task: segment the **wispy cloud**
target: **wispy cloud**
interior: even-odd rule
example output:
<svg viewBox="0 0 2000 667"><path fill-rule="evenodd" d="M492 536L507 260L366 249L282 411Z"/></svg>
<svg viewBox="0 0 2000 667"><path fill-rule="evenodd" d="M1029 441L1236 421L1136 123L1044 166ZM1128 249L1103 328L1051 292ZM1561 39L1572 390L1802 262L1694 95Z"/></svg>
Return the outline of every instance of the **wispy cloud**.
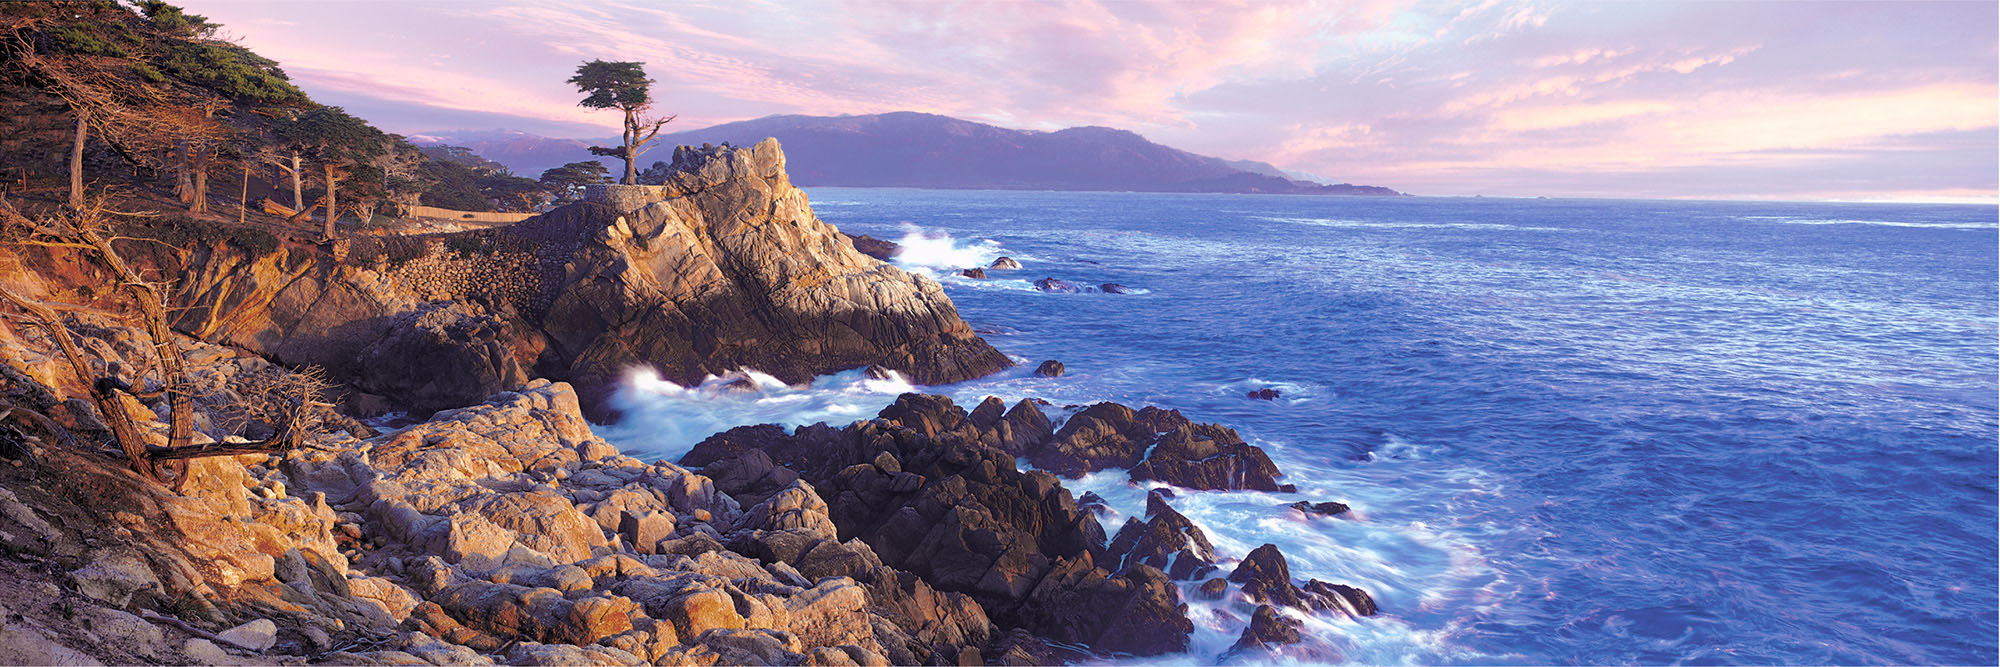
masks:
<svg viewBox="0 0 2000 667"><path fill-rule="evenodd" d="M1125 127L1180 148L1425 192L1599 194L1614 186L1635 195L1742 195L1745 182L1774 195L1832 192L1823 180L1837 177L1851 195L1873 179L1884 193L2000 191L1994 134L2000 85L1992 3L1726 3L1435 2L1414 0L1177 2L890 2L885 0L650 3L629 0L557 4L531 1L287 4L280 19L265 2L191 0L195 10L223 21L251 47L281 60L307 89L323 99L514 118L523 129L590 124L612 134L616 119L580 108L564 80L578 61L593 58L645 61L667 106L692 127L776 113L834 114L918 110L1041 130L1088 123ZM434 130L386 111L376 121L395 131ZM1730 172L1727 183L1699 175L1703 167ZM1914 146L1895 139L1915 134L1934 138Z"/></svg>

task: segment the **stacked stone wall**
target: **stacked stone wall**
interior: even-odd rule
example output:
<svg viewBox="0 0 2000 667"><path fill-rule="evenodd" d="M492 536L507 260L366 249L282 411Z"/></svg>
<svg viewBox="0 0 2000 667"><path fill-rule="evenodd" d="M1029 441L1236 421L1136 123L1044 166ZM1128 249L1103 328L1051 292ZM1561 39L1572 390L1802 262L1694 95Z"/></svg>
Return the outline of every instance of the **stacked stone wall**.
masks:
<svg viewBox="0 0 2000 667"><path fill-rule="evenodd" d="M476 298L494 305L505 304L524 314L543 314L562 281L565 263L577 248L578 243L532 239L501 229L403 237L358 260L373 263L387 283L422 301Z"/></svg>

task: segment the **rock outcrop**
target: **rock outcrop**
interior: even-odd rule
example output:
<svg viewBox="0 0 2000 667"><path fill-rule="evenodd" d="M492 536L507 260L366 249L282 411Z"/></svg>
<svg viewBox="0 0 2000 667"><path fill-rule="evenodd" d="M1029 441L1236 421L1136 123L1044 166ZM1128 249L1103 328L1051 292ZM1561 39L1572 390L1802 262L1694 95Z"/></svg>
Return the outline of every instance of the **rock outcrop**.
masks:
<svg viewBox="0 0 2000 667"><path fill-rule="evenodd" d="M1253 602L1305 610L1335 611L1355 616L1373 615L1379 611L1371 596L1359 588L1313 580L1303 587L1296 585L1291 577L1288 561L1275 545L1265 544L1248 554L1226 580L1241 585L1241 593Z"/></svg>
<svg viewBox="0 0 2000 667"><path fill-rule="evenodd" d="M884 565L907 570L939 590L963 593L979 603L996 622L1059 641L1087 645L1095 649L1147 655L1184 650L1192 628L1169 576L1140 556L1118 564L1106 551L1103 531L1051 474L1016 469L1015 456L1000 446L1015 432L1047 427L1045 418L1028 401L1003 414L998 399L989 399L969 414L944 397L906 394L872 420L837 429L823 425L803 427L789 435L774 427L743 427L714 436L691 450L681 464L724 471L758 467L763 456L795 471L821 491L839 535L869 547ZM1149 552L1166 549L1153 541L1142 547Z"/></svg>
<svg viewBox="0 0 2000 667"><path fill-rule="evenodd" d="M859 236L846 235L858 252L881 261L890 261L901 248L897 243L863 234Z"/></svg>
<svg viewBox="0 0 2000 667"><path fill-rule="evenodd" d="M1282 474L1261 449L1246 443L1232 430L1216 424L1194 423L1177 411L1148 407L1135 411L1123 405L1108 402L1091 405L1070 418L1050 441L1025 453L1036 466L1070 478L1104 468L1128 468L1134 481L1157 480L1185 488L1205 490L1246 489L1269 491L1291 491L1290 485L1280 485L1276 480Z"/></svg>
<svg viewBox="0 0 2000 667"><path fill-rule="evenodd" d="M665 378L686 384L748 366L793 383L824 373L876 364L929 384L971 379L1005 368L1010 363L962 322L940 285L865 256L849 239L814 215L803 192L791 186L779 145L767 140L752 147L677 150L667 183L616 199L616 206L586 200L504 228L408 237L359 237L319 247L290 241L260 252L224 242L136 248L130 260L160 274L177 276L175 328L205 340L233 345L291 366L316 365L353 387L420 414L474 403L539 376L572 382L592 414L606 415L604 400L631 365L650 365Z"/></svg>
<svg viewBox="0 0 2000 667"><path fill-rule="evenodd" d="M1216 554L1203 531L1169 505L1162 494L1154 492L1148 494L1145 520L1131 518L1112 538L1107 554L1121 565L1144 564L1167 572L1175 580L1197 580L1215 571Z"/></svg>

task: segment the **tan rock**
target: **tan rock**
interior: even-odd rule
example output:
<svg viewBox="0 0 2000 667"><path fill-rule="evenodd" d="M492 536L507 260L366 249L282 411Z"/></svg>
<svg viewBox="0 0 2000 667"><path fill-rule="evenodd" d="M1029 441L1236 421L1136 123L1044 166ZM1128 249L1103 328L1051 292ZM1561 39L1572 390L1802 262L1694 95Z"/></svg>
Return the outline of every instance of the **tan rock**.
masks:
<svg viewBox="0 0 2000 667"><path fill-rule="evenodd" d="M865 590L851 579L842 577L822 581L817 586L792 597L784 603L789 613L789 629L807 646L824 647L844 645L854 645L877 649L868 616L869 599Z"/></svg>
<svg viewBox="0 0 2000 667"><path fill-rule="evenodd" d="M713 629L735 629L745 627L745 621L736 611L734 601L726 592L716 589L707 589L693 592L672 601L663 611L662 620L672 623L678 636L693 637Z"/></svg>
<svg viewBox="0 0 2000 667"><path fill-rule="evenodd" d="M370 602L382 608L385 613L399 623L407 618L419 601L410 591L386 579L375 577L362 577L347 580L353 598Z"/></svg>

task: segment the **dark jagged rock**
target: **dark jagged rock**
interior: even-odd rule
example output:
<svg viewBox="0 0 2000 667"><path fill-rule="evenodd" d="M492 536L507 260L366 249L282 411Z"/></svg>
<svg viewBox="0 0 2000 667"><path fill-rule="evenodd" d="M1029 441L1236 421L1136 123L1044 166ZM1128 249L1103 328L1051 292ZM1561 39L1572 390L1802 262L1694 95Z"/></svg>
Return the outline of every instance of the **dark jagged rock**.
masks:
<svg viewBox="0 0 2000 667"><path fill-rule="evenodd" d="M1303 589L1293 584L1286 559L1275 545L1265 544L1252 551L1227 578L1229 582L1241 584L1244 595L1256 602L1305 610L1336 611L1356 616L1374 615L1378 610L1371 596L1360 588L1312 580Z"/></svg>
<svg viewBox="0 0 2000 667"><path fill-rule="evenodd" d="M1246 396L1253 399L1272 401L1280 397L1281 393L1279 390L1267 387L1248 392Z"/></svg>
<svg viewBox="0 0 2000 667"><path fill-rule="evenodd" d="M1251 551L1228 577L1228 582L1240 584L1245 595L1255 602L1305 609L1307 606L1298 589L1292 582L1287 561L1278 548L1271 544L1265 544Z"/></svg>
<svg viewBox="0 0 2000 667"><path fill-rule="evenodd" d="M1085 289L1069 282L1050 277L1046 277L1035 282L1035 287L1038 291L1060 293L1082 293Z"/></svg>
<svg viewBox="0 0 2000 667"><path fill-rule="evenodd" d="M984 269L975 267L976 268L965 269L960 271L960 275L964 277L983 280L988 277Z"/></svg>
<svg viewBox="0 0 2000 667"><path fill-rule="evenodd" d="M1028 454L1037 466L1070 478L1104 468L1129 468L1133 481L1158 480L1186 488L1207 490L1240 489L1279 491L1286 489L1275 481L1281 473L1260 448L1244 443L1233 430L1215 424L1195 424L1177 411L1148 407L1138 411L1113 403L1098 403L1073 416L1048 444Z"/></svg>
<svg viewBox="0 0 2000 667"><path fill-rule="evenodd" d="M1176 411L1164 411L1153 423L1166 428L1150 448L1146 459L1130 470L1133 481L1160 480L1185 488L1206 490L1243 489L1267 491L1286 491L1289 485L1279 485L1275 479L1282 474L1262 449L1243 442L1233 430L1218 425L1193 423Z"/></svg>
<svg viewBox="0 0 2000 667"><path fill-rule="evenodd" d="M1321 502L1315 503L1308 501L1299 501L1285 506L1309 515L1335 516L1350 511L1349 506L1338 502Z"/></svg>
<svg viewBox="0 0 2000 667"><path fill-rule="evenodd" d="M1061 560L1036 588L1020 613L1030 626L1042 629L1053 640L1087 645L1098 651L1150 655L1187 651L1193 626L1186 616L1186 605L1180 602L1177 587L1158 569L1144 565L1131 566L1120 576L1109 576L1086 556Z"/></svg>
<svg viewBox="0 0 2000 667"><path fill-rule="evenodd" d="M987 269L998 270L1018 270L1022 268L1021 264L1017 261L1007 256L1002 256L993 261Z"/></svg>
<svg viewBox="0 0 2000 667"><path fill-rule="evenodd" d="M1297 620L1286 616L1270 605L1266 604L1257 607L1249 624L1229 650L1230 654L1257 649L1268 649L1273 647L1298 643L1301 639L1300 630L1303 624Z"/></svg>
<svg viewBox="0 0 2000 667"><path fill-rule="evenodd" d="M977 428L981 430L992 430L1004 419L1005 409L1004 401L995 396L987 396L968 414L967 418Z"/></svg>
<svg viewBox="0 0 2000 667"><path fill-rule="evenodd" d="M1314 579L1308 582L1303 590L1310 605L1317 609L1336 609L1354 616L1374 616L1379 610L1371 595L1359 588L1340 584L1332 584Z"/></svg>
<svg viewBox="0 0 2000 667"><path fill-rule="evenodd" d="M1130 294L1131 290L1129 287L1115 283L1104 283L1099 287L1104 293L1113 294Z"/></svg>
<svg viewBox="0 0 2000 667"><path fill-rule="evenodd" d="M890 261L900 249L900 245L894 242L875 238L865 234L858 236L842 234L851 241L854 248L860 253L881 261Z"/></svg>
<svg viewBox="0 0 2000 667"><path fill-rule="evenodd" d="M756 449L751 449L734 458L712 462L704 467L704 474L712 479L718 489L745 505L753 505L784 489L799 480L796 473L774 463L764 451Z"/></svg>
<svg viewBox="0 0 2000 667"><path fill-rule="evenodd" d="M1042 377L1058 377L1064 374L1065 368L1061 362L1056 360L1045 360L1035 369L1035 375Z"/></svg>
<svg viewBox="0 0 2000 667"><path fill-rule="evenodd" d="M1101 516L1110 511L1106 500L1094 492L1087 492L1076 500L1080 509L1088 511L1097 516Z"/></svg>
<svg viewBox="0 0 2000 667"><path fill-rule="evenodd" d="M1016 457L1024 456L1029 450L1046 442L1054 435L1054 424L1040 409L1035 399L1023 399L1012 406L998 426L997 433L998 447Z"/></svg>
<svg viewBox="0 0 2000 667"><path fill-rule="evenodd" d="M745 427L719 434L696 446L681 462L688 466L742 460L752 448L795 470L827 500L827 512L842 538L859 538L884 565L914 574L938 590L967 594L1004 626L1023 628L1058 641L1083 643L1098 649L1151 654L1185 647L1190 626L1179 606L1177 590L1157 568L1135 564L1116 574L1101 569L1105 537L1096 520L1078 505L1052 474L1016 469L1014 455L998 447L1006 431L1048 427L1033 403L1025 400L997 419L998 400L985 401L969 415L945 397L904 394L872 420L837 429L824 425L803 427L787 437L782 429ZM824 546L798 556L798 570L812 577L813 555ZM1123 610L1121 614L1073 618L1078 609Z"/></svg>
<svg viewBox="0 0 2000 667"><path fill-rule="evenodd" d="M1215 552L1202 530L1166 503L1162 495L1155 492L1148 496L1145 522L1130 518L1113 538L1107 550L1107 559L1115 559L1121 568L1141 563L1166 571L1171 578L1178 580L1194 580L1214 571Z"/></svg>
<svg viewBox="0 0 2000 667"><path fill-rule="evenodd" d="M1220 600L1226 594L1228 582L1225 578L1217 577L1206 581L1197 588L1197 597L1204 600Z"/></svg>

